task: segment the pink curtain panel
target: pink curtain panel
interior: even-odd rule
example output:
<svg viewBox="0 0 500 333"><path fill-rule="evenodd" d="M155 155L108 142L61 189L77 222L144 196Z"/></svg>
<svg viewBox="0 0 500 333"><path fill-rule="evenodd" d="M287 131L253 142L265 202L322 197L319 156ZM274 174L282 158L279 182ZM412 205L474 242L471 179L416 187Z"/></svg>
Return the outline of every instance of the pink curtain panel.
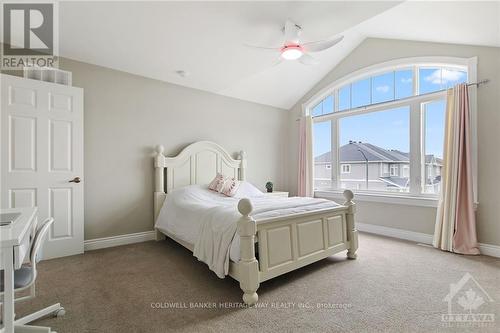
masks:
<svg viewBox="0 0 500 333"><path fill-rule="evenodd" d="M454 224L455 230L453 237L453 248L454 252L464 254L479 254L476 229L476 222L474 208L472 166L471 137L470 112L468 86L465 84L461 84L454 89L458 89L457 101L454 102L458 104L457 112L459 112L457 128L459 132L458 135L458 174L456 204L456 211Z"/></svg>

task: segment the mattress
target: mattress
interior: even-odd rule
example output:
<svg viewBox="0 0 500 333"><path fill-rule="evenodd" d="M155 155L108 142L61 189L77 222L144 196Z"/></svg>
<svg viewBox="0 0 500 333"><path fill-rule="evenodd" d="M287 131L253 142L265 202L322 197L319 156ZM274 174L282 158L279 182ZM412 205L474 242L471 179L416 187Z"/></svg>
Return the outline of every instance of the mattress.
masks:
<svg viewBox="0 0 500 333"><path fill-rule="evenodd" d="M208 190L208 186L193 185L174 190L168 195L154 226L159 230L172 235L182 241L193 245L195 255L202 261L210 261L209 267L221 278L220 266L216 271L211 266L229 265L220 257L227 254L227 259L236 262L240 260L240 240L236 231L237 220L242 216L238 211L237 205L241 197L228 197L216 192ZM270 218L283 217L288 215L338 207L339 205L332 201L315 198L293 197L289 198L261 195L249 197L253 205L252 218L258 221ZM199 256L200 251L209 252L209 254L203 253ZM201 256L207 260L200 259ZM219 265L215 264L216 260Z"/></svg>

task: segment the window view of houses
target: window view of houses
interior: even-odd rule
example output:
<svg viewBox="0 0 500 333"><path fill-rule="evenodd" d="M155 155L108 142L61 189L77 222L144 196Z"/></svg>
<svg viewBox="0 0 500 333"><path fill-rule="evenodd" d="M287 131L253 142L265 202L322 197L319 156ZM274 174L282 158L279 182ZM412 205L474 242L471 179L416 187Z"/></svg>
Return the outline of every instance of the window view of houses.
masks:
<svg viewBox="0 0 500 333"><path fill-rule="evenodd" d="M339 184L332 180L333 170L331 152L327 152L315 157L314 173L315 177L315 188L341 188L359 190L388 191L395 192L409 192L410 171L409 160L409 153L396 150L389 150L369 143L351 141L347 144L339 147ZM425 179L422 185L424 193L439 193L440 189L442 160L434 155L425 155Z"/></svg>
<svg viewBox="0 0 500 333"><path fill-rule="evenodd" d="M416 64L414 66L391 68L384 72L377 72L363 76L334 88L311 108L313 119L314 181L316 190L344 189L409 193L413 193L434 195L440 193L445 121L446 102L443 95L427 96L467 81L468 74L465 68ZM411 153L415 158L412 164L421 165L420 185L414 181L410 183L410 149L416 148L422 151ZM332 159L331 151L339 152L337 157ZM415 97L410 104L408 100L411 95ZM414 129L411 136L410 128Z"/></svg>

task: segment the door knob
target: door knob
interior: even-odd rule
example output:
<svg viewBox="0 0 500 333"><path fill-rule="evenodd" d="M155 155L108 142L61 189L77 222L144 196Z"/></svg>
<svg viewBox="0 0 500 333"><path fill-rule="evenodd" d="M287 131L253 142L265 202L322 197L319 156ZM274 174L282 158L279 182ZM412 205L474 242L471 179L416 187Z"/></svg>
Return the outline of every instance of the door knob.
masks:
<svg viewBox="0 0 500 333"><path fill-rule="evenodd" d="M81 181L80 177L75 177L75 178L69 181L69 182L80 183Z"/></svg>

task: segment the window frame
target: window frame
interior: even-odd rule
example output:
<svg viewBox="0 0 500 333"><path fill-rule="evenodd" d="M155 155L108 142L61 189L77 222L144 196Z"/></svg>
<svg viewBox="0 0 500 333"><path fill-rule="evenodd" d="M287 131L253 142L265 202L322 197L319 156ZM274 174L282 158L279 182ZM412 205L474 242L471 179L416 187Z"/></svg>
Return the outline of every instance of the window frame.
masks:
<svg viewBox="0 0 500 333"><path fill-rule="evenodd" d="M313 118L313 122L331 121L332 136L331 140L332 154L331 165L340 165L338 157L339 147L339 129L338 122L340 118L402 107L409 107L410 111L410 189L409 193L392 193L361 190L356 190L369 196L394 197L411 197L437 200L438 195L424 193L424 185L421 180L425 178L425 158L423 150L424 146L422 131L425 125L423 121L423 105L429 102L446 99L446 90L439 91L418 95L419 83L419 67L438 67L463 70L467 71L467 82L477 82L477 57L469 58L441 57L420 57L395 60L363 68L335 81L320 91L302 105L302 111L304 115L309 114L310 106L314 107L328 95L333 95L334 101L334 113L324 114ZM413 95L409 97L353 108L340 111L338 107L340 89L357 81L369 78L371 83L372 77L392 71L413 69ZM470 96L471 110L473 166L473 182L475 202L477 202L477 111L477 88L473 86L469 90ZM341 168L336 167L332 173L332 189L314 189L315 193L338 192L343 191L336 185L340 178Z"/></svg>
<svg viewBox="0 0 500 333"><path fill-rule="evenodd" d="M394 177L398 176L398 166L395 164L391 164L389 167L389 173L390 177ZM394 172L392 171L395 170Z"/></svg>
<svg viewBox="0 0 500 333"><path fill-rule="evenodd" d="M344 174L350 174L351 172L351 164L347 164L343 163L342 165L341 163L341 173ZM347 167L348 171L344 171L344 167Z"/></svg>

